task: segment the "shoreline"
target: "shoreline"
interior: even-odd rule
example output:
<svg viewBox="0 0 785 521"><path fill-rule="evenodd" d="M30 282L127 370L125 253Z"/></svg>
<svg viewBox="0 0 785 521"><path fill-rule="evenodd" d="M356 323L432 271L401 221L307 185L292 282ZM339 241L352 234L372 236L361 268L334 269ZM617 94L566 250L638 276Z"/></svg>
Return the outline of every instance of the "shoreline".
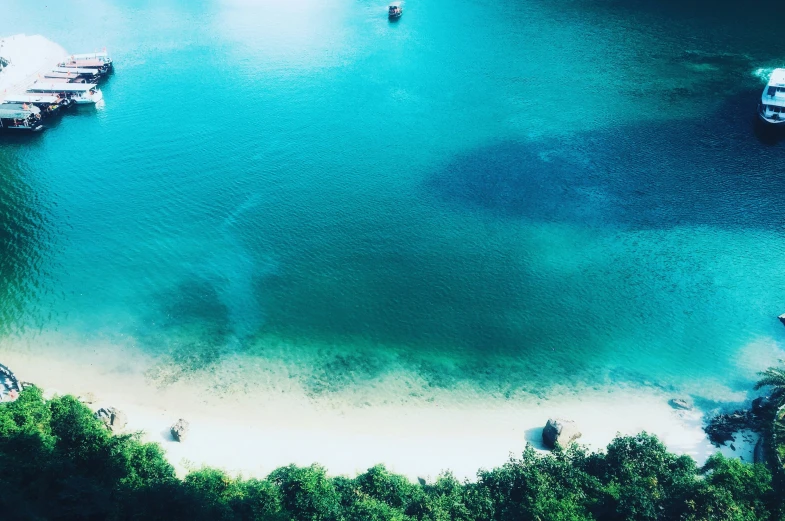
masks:
<svg viewBox="0 0 785 521"><path fill-rule="evenodd" d="M550 416L574 420L583 435L576 441L593 451L603 450L616 434L633 435L643 431L657 435L671 452L690 455L700 465L716 451L751 463L758 435L747 431L736 436L735 451L728 445L716 449L703 432L703 411L697 408L688 411L672 409L667 400L673 396L653 389L618 386L584 390L544 399L506 399L450 390L423 400L408 399L395 403L365 404L330 395L320 399L311 398L295 386L247 387L246 392L218 393L214 379L179 381L160 389L150 385L143 373L145 361L126 357L123 370L96 355L89 365L71 358L4 351L3 360L21 380L32 382L44 389L46 395L67 394L83 396L90 392L96 397L90 408L114 407L126 413L129 421L124 432L143 432L142 440L160 443L179 476L206 465L245 477L262 477L280 466L322 464L330 475L355 475L380 462L392 471L412 479L431 479L449 469L457 478L475 480L478 469L498 467L524 450L527 442L542 452L541 430ZM169 429L180 417L191 423L187 440L180 444L172 439Z"/></svg>
<svg viewBox="0 0 785 521"><path fill-rule="evenodd" d="M10 60L10 64L0 72L0 104L6 94L23 92L36 78L37 74L42 71L49 70L53 67L68 54L61 46L39 35L16 34L11 36L0 37L0 56Z"/></svg>

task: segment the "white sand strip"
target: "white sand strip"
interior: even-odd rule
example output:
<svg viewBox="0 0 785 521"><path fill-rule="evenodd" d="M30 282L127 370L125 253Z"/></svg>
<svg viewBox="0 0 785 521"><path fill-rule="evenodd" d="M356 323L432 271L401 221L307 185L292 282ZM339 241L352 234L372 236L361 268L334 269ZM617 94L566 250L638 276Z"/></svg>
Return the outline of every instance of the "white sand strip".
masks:
<svg viewBox="0 0 785 521"><path fill-rule="evenodd" d="M39 35L29 36L22 34L6 37L0 37L0 55L11 63L0 72L0 104L6 94L24 92L37 79L39 74L49 71L59 63L67 54L63 48Z"/></svg>
<svg viewBox="0 0 785 521"><path fill-rule="evenodd" d="M3 361L23 380L35 382L52 393L83 394L91 390L98 397L93 407L114 406L128 413L130 431L145 431L144 439L161 443L180 474L190 468L208 465L246 476L263 476L281 465L322 463L331 474L354 475L379 462L413 479L419 476L432 478L448 468L458 477L473 479L478 469L502 465L510 454L520 454L527 441L540 448L542 427L550 416L570 418L577 422L583 435L580 441L592 449L603 449L617 433L629 435L644 431L658 435L672 452L693 456L701 465L716 449L706 440L699 411L676 411L666 403L669 397L650 390L615 388L571 393L548 400L508 400L446 391L424 400L407 399L368 406L348 405L339 395L315 402L294 384L285 389L281 384L260 391L248 377L248 392L229 394L219 392L221 378L181 381L160 390L150 385L140 370L145 362L115 353L111 362L97 353L90 364L81 354L78 358L3 350ZM723 452L750 461L756 438L747 434L734 443L736 451L724 447ZM191 423L189 438L182 444L172 441L168 428L180 417Z"/></svg>

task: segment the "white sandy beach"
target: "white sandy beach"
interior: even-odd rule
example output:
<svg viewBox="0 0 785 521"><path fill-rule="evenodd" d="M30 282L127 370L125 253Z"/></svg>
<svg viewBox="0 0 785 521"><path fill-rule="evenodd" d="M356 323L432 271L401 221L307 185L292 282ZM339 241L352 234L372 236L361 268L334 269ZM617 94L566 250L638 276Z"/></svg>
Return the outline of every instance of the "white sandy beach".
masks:
<svg viewBox="0 0 785 521"><path fill-rule="evenodd" d="M656 391L630 388L593 389L544 400L507 400L451 390L431 396L428 400L366 404L344 400L339 396L313 401L299 387L248 387L241 393L235 383L225 382L233 391L222 388L220 370L210 379L179 381L160 390L151 385L142 372L120 368L143 367L146 362L117 355L112 360L96 355L94 363L86 365L83 359L36 355L20 351L3 353L3 360L22 380L35 382L51 394L95 394L97 400L91 407L114 406L128 413L128 431L144 431L144 439L161 443L180 474L204 464L247 476L264 476L276 467L292 463L307 465L318 461L332 474L354 475L378 463L413 479L420 477L433 478L448 468L458 477L473 479L478 469L499 466L511 455L520 454L527 442L541 448L541 429L549 417L565 417L576 421L584 435L579 441L592 449L603 449L617 433L630 435L643 431L656 434L674 452L691 455L700 465L716 450L704 436L701 411L676 411L667 404L669 396ZM751 461L756 435L744 432L735 442L735 450L723 446L724 454ZM168 428L180 417L190 421L190 436L183 444L172 441Z"/></svg>
<svg viewBox="0 0 785 521"><path fill-rule="evenodd" d="M40 72L49 70L62 60L67 54L63 48L39 35L28 36L24 34L19 34L0 38L0 55L11 63L0 72L0 103L6 93L24 92L25 88L34 82Z"/></svg>

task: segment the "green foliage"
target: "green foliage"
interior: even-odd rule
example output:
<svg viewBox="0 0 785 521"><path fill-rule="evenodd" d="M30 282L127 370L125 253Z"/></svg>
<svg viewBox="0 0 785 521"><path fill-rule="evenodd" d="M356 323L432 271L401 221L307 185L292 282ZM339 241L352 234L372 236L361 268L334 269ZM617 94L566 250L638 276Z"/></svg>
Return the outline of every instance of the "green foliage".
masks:
<svg viewBox="0 0 785 521"><path fill-rule="evenodd" d="M785 367L771 367L766 370L759 373L760 377L759 381L755 384L754 389L757 390L766 387L770 387L770 399L779 407L785 405Z"/></svg>
<svg viewBox="0 0 785 521"><path fill-rule="evenodd" d="M325 470L318 465L302 468L292 465L275 470L268 478L279 487L282 503L285 510L291 514L293 519L308 521L330 521L339 518L339 496L332 482L327 478Z"/></svg>
<svg viewBox="0 0 785 521"><path fill-rule="evenodd" d="M585 520L592 519L590 512L602 487L599 480L585 471L582 467L586 460L585 450L572 447L565 452L558 450L546 457L539 456L531 446L527 446L521 459L512 458L500 468L479 473L479 484L489 492L491 505L485 515L491 514L486 518L503 521L523 519L548 520Z"/></svg>
<svg viewBox="0 0 785 521"><path fill-rule="evenodd" d="M30 520L303 521L596 521L637 520L726 521L785 520L776 482L765 466L747 464L715 455L699 470L692 458L670 454L656 438L646 434L615 438L604 453L591 453L575 445L543 456L528 445L519 458L513 458L497 469L479 471L477 482L461 482L447 472L428 485L415 484L378 464L355 478L329 477L321 466L299 467L292 465L274 470L266 479L242 479L208 467L191 473L179 480L158 445L142 443L136 435L112 436L85 406L69 396L46 401L37 388L25 390L16 402L0 405L0 510L6 518Z"/></svg>
<svg viewBox="0 0 785 521"><path fill-rule="evenodd" d="M745 464L738 460L725 458L720 454L716 454L709 458L701 471L705 476L705 486L716 491L721 491L729 496L732 500L727 508L726 512L735 514L731 519L766 519L771 515L766 504L773 504L772 476L768 469L762 464Z"/></svg>
<svg viewBox="0 0 785 521"><path fill-rule="evenodd" d="M678 457L668 451L656 437L643 433L633 437L617 437L608 447L600 477L606 485L607 495L604 502L605 514L614 519L631 519L650 520L663 519L663 512L673 517L679 509L677 496L672 492L691 488L696 483L697 469L695 461L686 456Z"/></svg>

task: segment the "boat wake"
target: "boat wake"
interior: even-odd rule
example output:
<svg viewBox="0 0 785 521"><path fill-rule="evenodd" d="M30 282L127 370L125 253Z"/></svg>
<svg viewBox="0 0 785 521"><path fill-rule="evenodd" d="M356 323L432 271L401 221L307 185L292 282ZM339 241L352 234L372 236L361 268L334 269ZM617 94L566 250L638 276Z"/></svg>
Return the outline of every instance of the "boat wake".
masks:
<svg viewBox="0 0 785 521"><path fill-rule="evenodd" d="M751 72L751 75L759 79L763 84L767 84L773 72L777 67L764 67L766 68L760 67L762 68L757 68Z"/></svg>

